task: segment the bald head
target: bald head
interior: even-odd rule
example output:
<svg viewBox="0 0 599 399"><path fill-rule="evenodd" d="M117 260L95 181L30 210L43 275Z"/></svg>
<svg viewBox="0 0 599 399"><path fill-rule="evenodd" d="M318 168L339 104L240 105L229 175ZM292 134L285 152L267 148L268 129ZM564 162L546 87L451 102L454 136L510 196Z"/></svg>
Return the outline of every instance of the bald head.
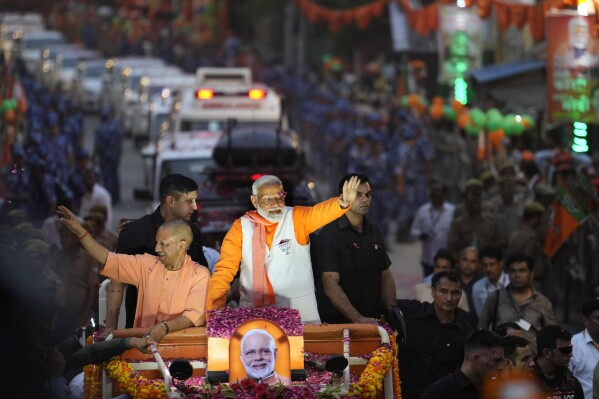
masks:
<svg viewBox="0 0 599 399"><path fill-rule="evenodd" d="M159 230L161 230L168 234L171 237L175 238L175 241L185 241L186 245L185 250L189 249L190 246L193 240L193 234L191 229L188 223L181 219L177 219L172 221L166 222L159 227Z"/></svg>

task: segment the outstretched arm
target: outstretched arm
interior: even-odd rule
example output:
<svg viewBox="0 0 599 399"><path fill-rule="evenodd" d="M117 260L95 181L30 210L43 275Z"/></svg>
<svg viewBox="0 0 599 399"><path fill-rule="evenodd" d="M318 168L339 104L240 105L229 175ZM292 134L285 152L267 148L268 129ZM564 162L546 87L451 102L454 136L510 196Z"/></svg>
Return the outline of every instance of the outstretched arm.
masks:
<svg viewBox="0 0 599 399"><path fill-rule="evenodd" d="M97 261L103 266L106 262L109 251L95 240L85 229L74 214L67 208L63 206L59 206L57 209L58 219L60 223L68 227L70 231L78 237L85 250Z"/></svg>

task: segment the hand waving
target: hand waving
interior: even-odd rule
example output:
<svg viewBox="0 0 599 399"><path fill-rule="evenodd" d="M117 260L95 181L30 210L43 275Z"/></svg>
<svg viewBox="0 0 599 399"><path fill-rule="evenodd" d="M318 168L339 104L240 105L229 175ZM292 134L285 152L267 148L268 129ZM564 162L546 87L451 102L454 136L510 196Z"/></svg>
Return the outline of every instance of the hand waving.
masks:
<svg viewBox="0 0 599 399"><path fill-rule="evenodd" d="M349 180L345 181L343 185L342 194L340 200L340 205L344 208L351 205L354 201L356 197L358 188L361 183L357 176L352 176Z"/></svg>
<svg viewBox="0 0 599 399"><path fill-rule="evenodd" d="M86 233L86 231L81 224L78 219L76 215L67 208L63 206L58 206L57 209L58 221L62 224L68 227L71 232L79 237L80 237Z"/></svg>

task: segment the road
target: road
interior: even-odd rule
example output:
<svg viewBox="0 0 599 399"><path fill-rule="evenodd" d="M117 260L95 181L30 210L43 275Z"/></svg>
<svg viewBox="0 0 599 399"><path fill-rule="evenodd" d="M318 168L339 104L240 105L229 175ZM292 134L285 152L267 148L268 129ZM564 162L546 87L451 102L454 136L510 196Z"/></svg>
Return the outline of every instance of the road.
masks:
<svg viewBox="0 0 599 399"><path fill-rule="evenodd" d="M123 154L120 165L121 187L121 202L113 206L113 219L118 222L121 218L138 218L149 212L151 208L151 203L147 201L140 201L133 198L134 188L143 187L143 162L138 150L133 145L133 141L126 137L123 142ZM390 244L389 253L392 263L392 269L396 285L398 298L409 298L413 285L420 281L422 277L419 261L420 243L396 243L392 240L388 240ZM85 120L86 135L84 145L91 152L93 148L93 138L94 132L99 122L97 115L86 115ZM330 182L320 182L321 187L331 187Z"/></svg>

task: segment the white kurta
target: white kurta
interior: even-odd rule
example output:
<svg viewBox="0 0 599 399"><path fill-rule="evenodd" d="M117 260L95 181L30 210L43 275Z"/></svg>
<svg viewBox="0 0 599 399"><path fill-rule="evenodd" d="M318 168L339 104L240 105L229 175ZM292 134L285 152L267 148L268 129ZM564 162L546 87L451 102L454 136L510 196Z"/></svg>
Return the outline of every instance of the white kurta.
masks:
<svg viewBox="0 0 599 399"><path fill-rule="evenodd" d="M320 319L317 308L312 267L310 255L310 244L304 245L299 244L295 235L293 216L293 208L286 207L282 220L278 224L273 238L271 250L266 246L265 253L265 268L274 292L276 306L298 309L303 322L307 324L320 324ZM242 250L242 259L240 267L240 306L245 307L253 307L253 273L252 240L254 229L254 224L242 216L241 221L243 239Z"/></svg>

